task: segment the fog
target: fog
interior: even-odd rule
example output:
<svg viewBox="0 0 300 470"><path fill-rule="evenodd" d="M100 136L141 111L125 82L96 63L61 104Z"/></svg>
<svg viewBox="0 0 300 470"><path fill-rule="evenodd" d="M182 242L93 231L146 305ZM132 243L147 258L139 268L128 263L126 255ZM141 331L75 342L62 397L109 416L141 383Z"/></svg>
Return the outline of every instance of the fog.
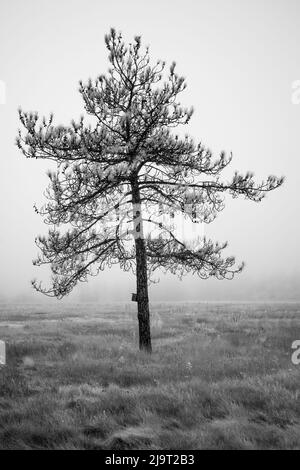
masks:
<svg viewBox="0 0 300 470"><path fill-rule="evenodd" d="M293 97L293 87L300 78L300 2L296 0L281 1L271 0L220 0L150 1L145 15L145 4L140 1L55 0L51 1L35 0L12 0L0 3L0 127L1 131L0 214L1 226L0 301L40 302L44 297L31 289L30 280L34 277L46 279L49 270L31 266L38 251L33 241L37 234L45 234L48 229L33 209L34 204L41 205L44 200L43 193L48 183L46 172L51 162L25 159L14 144L19 126L17 108L47 115L53 110L56 124L67 124L84 112L77 84L80 79L85 81L107 71L108 65L104 36L113 25L129 42L135 34L141 34L144 44L149 44L151 58L177 62L178 72L186 77L188 86L182 97L182 104L195 107L195 113L186 131L217 154L222 150L233 152L234 158L228 172L252 170L259 181L270 174L287 177L284 186L271 193L259 204L244 200L227 198L227 206L213 223L199 229L214 240L230 242L225 254L235 255L238 262L245 261L245 270L232 281L202 280L194 276L187 276L181 282L171 275L159 275L160 283L151 286L151 300L300 300L299 235L300 105ZM130 300L130 293L135 291L134 277L115 267L76 287L68 301L99 301Z"/></svg>

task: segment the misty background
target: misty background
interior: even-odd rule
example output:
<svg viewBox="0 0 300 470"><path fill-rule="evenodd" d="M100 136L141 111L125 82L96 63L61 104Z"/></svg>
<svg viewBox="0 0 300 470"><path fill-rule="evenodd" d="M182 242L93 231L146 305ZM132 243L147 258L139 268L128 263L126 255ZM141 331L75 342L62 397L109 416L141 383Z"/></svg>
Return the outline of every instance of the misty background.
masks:
<svg viewBox="0 0 300 470"><path fill-rule="evenodd" d="M186 276L181 282L173 275L159 275L160 283L150 287L150 300L300 300L299 210L300 140L300 106L292 102L292 84L300 78L300 2L296 0L232 0L138 1L56 0L50 1L36 0L0 2L0 81L3 98L0 105L0 156L1 160L0 183L0 247L1 251L0 274L0 301L41 302L46 298L32 290L30 283L31 278L48 279L50 269L31 266L38 250L34 242L36 235L47 233L48 228L33 210L33 204L41 205L44 201L43 192L48 184L46 170L52 167L51 162L26 159L14 144L19 126L17 109L38 111L41 116L54 112L55 124L66 124L84 114L82 99L78 91L78 82L106 72L109 66L103 35L112 27L122 32L126 42L130 42L134 35L142 35L142 43L150 45L151 60L164 59L168 65L175 59L178 73L186 77L188 86L181 99L183 105L194 106L195 112L189 125L184 130L217 154L222 150L233 153L234 159L224 176L233 174L236 169L242 172L253 171L258 181L272 174L287 177L284 186L271 193L259 204L249 201L227 197L227 206L214 222L198 229L214 240L230 242L225 254L236 256L237 262L246 261L245 270L232 281L201 280L196 276ZM129 300L135 289L135 278L115 267L77 286L67 301L100 301Z"/></svg>

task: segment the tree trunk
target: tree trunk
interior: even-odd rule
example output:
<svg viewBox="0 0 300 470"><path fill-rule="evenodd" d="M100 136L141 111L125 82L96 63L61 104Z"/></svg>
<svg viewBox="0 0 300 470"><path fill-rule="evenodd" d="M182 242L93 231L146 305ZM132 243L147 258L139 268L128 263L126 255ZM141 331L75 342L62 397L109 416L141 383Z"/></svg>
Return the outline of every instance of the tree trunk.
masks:
<svg viewBox="0 0 300 470"><path fill-rule="evenodd" d="M143 235L143 223L141 215L141 204L138 184L135 181L132 186L133 213L135 245L136 251L136 275L137 297L139 332L139 349L151 353L152 351L151 341L150 320L148 289L147 266L147 260L144 236Z"/></svg>

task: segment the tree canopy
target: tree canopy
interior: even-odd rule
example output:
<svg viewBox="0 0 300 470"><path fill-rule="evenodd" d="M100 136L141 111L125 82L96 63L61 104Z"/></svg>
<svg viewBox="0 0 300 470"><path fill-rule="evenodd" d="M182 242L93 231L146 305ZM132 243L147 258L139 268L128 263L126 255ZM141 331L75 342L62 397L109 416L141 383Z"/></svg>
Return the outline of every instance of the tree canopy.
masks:
<svg viewBox="0 0 300 470"><path fill-rule="evenodd" d="M136 36L131 44L126 45L121 35L112 29L105 39L110 65L108 73L86 83L80 82L79 89L90 123L83 117L67 126L55 125L53 116L40 118L37 112L18 111L23 130L17 136L17 144L26 157L52 160L57 163L57 169L48 173L50 184L46 191L46 204L36 210L51 227L47 235L37 237L36 242L40 250L36 265L50 264L52 272L51 287L45 287L33 280L34 287L45 294L61 298L70 292L78 281L86 281L88 277L117 263L126 271L136 272L137 250L136 239L142 239L148 276L158 269L181 276L187 273L197 274L203 279L213 276L220 279L231 278L242 269L243 265L236 265L235 258L222 256L226 243L220 244L205 238L193 248L177 237L174 230L174 214L181 213L195 223L211 223L225 206L224 194L260 202L268 192L282 185L283 179L271 175L264 181L256 182L252 173L240 174L236 171L229 181L221 179L222 172L232 161L232 155L223 152L215 159L211 151L201 143L196 143L189 135L181 136L181 128L190 122L194 109L183 108L177 99L186 87L185 79L177 73L174 61L168 69L164 61L150 62L149 48L143 48L140 37ZM144 221L161 231L159 237L144 233ZM162 222L158 216L162 213L169 217L169 222Z"/></svg>

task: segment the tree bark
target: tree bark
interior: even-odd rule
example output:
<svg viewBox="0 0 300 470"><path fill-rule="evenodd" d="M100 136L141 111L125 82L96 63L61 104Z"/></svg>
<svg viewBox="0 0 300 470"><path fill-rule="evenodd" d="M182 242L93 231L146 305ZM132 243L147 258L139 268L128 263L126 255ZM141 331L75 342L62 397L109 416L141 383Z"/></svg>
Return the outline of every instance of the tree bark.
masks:
<svg viewBox="0 0 300 470"><path fill-rule="evenodd" d="M132 185L133 216L135 245L136 251L136 274L137 296L138 315L139 333L139 349L151 353L152 351L151 339L150 320L148 289L147 260L145 242L143 234L143 224L141 210L141 204L139 188L136 180Z"/></svg>

